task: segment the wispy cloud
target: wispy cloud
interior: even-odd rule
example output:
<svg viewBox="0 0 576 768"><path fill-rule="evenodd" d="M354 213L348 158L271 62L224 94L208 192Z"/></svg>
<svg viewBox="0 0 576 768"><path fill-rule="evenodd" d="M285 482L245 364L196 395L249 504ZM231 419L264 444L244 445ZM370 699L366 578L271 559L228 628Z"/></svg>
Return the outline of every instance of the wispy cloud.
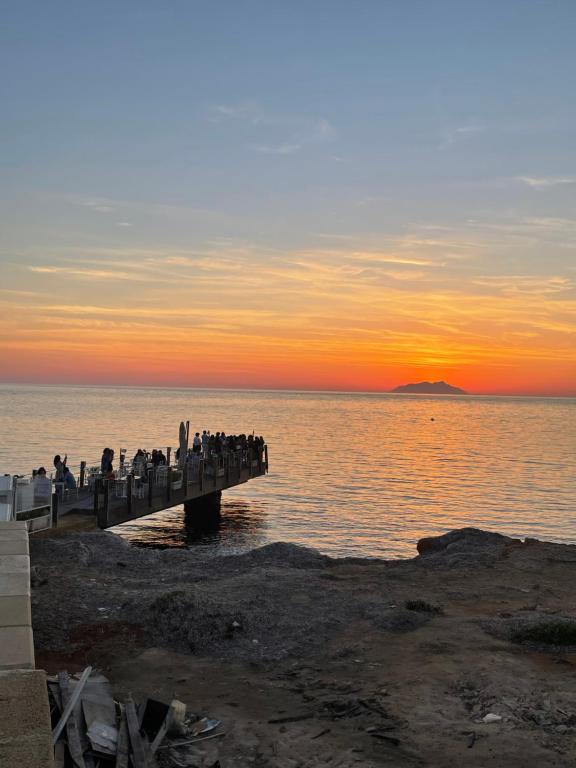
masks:
<svg viewBox="0 0 576 768"><path fill-rule="evenodd" d="M481 133L486 130L486 126L482 123L476 120L472 120L464 124L446 129L443 134L443 139L437 148L440 150L444 150L457 143L458 140L469 135Z"/></svg>
<svg viewBox="0 0 576 768"><path fill-rule="evenodd" d="M255 132L261 136L265 135L266 139L249 144L251 150L262 154L275 155L289 155L298 152L308 145L325 141L335 135L335 129L328 120L322 117L314 116L273 113L264 109L254 102L242 102L235 104L224 104L213 106L208 110L207 119L216 123L236 121L252 126ZM267 140L270 132L283 134L278 140L274 141Z"/></svg>
<svg viewBox="0 0 576 768"><path fill-rule="evenodd" d="M354 239L353 235L338 233L325 233L319 232L321 233L315 233L315 237L317 237L322 239L337 240L350 241Z"/></svg>
<svg viewBox="0 0 576 768"><path fill-rule="evenodd" d="M283 143L278 145L271 145L261 144L251 145L251 149L262 154L269 154L286 155L295 153L302 149L302 143Z"/></svg>
<svg viewBox="0 0 576 768"><path fill-rule="evenodd" d="M508 294L518 294L518 293L539 295L554 294L572 290L574 287L574 283L570 278L563 276L548 276L526 275L518 275L478 276L472 280L473 284L497 289Z"/></svg>
<svg viewBox="0 0 576 768"><path fill-rule="evenodd" d="M137 271L128 272L120 270L86 269L74 267L47 265L49 266L27 266L28 271L35 273L49 275L66 275L79 278L91 280L111 280L141 282L175 282L175 279L171 279L164 277L146 275L143 272Z"/></svg>
<svg viewBox="0 0 576 768"><path fill-rule="evenodd" d="M116 211L118 207L117 203L108 199L102 198L98 199L79 200L79 204L84 207L98 213L112 213Z"/></svg>
<svg viewBox="0 0 576 768"><path fill-rule="evenodd" d="M564 176L551 176L541 177L519 176L516 179L533 189L543 189L558 186L576 184L576 177Z"/></svg>

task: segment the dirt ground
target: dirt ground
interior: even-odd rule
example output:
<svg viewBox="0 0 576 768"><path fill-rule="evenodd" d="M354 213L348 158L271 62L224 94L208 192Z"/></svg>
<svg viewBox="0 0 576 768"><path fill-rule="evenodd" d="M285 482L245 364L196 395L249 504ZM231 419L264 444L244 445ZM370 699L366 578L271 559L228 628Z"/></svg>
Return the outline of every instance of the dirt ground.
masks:
<svg viewBox="0 0 576 768"><path fill-rule="evenodd" d="M408 561L332 559L295 545L273 544L243 555L200 560L194 551L139 549L108 532L78 533L33 540L33 623L38 665L51 673L94 665L108 675L118 696L184 700L192 712L221 720L225 737L160 753L163 765L235 768L253 767L296 768L372 766L573 767L576 743L576 647L519 642L518 628L576 617L576 547L514 540L469 528L420 543L421 554ZM499 716L492 722L482 722L487 714Z"/></svg>

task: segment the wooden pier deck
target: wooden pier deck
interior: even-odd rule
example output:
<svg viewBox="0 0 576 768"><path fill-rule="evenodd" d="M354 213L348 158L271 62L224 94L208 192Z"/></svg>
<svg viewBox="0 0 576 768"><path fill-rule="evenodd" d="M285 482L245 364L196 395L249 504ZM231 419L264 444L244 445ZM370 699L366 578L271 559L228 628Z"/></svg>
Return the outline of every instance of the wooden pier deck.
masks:
<svg viewBox="0 0 576 768"><path fill-rule="evenodd" d="M188 512L202 514L219 512L221 492L267 474L268 468L268 449L265 445L259 456L251 456L245 451L230 452L208 459L192 456L180 465L162 465L148 470L140 475L128 471L124 476L109 479L97 478L89 485L80 485L76 496L56 501L54 525L58 526L63 517L75 513L92 515L100 528L107 528L182 504Z"/></svg>

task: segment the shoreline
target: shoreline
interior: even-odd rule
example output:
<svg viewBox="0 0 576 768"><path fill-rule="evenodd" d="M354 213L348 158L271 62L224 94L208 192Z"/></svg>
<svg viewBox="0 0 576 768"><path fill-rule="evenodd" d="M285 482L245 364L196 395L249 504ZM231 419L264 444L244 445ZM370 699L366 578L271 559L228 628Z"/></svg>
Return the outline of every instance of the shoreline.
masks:
<svg viewBox="0 0 576 768"><path fill-rule="evenodd" d="M110 532L72 533L31 539L32 563L36 568L32 613L38 665L51 673L64 669L75 671L90 663L105 671L117 693L186 701L190 711L221 719L227 736L207 746L194 764L232 766L479 766L570 766L576 739L576 645L560 646L523 639L520 632L538 625L563 622L570 628L576 612L576 546L530 540L522 541L474 529L464 529L419 542L420 553L411 559L332 558L298 545L272 544L241 554L197 560L192 550L137 548ZM499 718L490 724L482 721L489 713Z"/></svg>

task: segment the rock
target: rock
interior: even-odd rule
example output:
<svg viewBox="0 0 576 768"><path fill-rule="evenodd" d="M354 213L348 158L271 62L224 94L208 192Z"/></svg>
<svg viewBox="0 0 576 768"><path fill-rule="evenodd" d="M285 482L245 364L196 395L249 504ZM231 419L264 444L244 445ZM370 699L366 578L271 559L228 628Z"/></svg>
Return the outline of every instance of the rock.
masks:
<svg viewBox="0 0 576 768"><path fill-rule="evenodd" d="M309 547L281 542L275 542L236 556L234 560L236 566L246 565L252 567L271 567L310 568L323 568L330 563L330 558Z"/></svg>
<svg viewBox="0 0 576 768"><path fill-rule="evenodd" d="M439 537L429 537L419 540L417 544L418 553L422 556L443 555L453 556L454 563L467 561L468 559L486 555L499 556L507 544L514 540L500 534L484 531L474 528L465 528L452 531Z"/></svg>

